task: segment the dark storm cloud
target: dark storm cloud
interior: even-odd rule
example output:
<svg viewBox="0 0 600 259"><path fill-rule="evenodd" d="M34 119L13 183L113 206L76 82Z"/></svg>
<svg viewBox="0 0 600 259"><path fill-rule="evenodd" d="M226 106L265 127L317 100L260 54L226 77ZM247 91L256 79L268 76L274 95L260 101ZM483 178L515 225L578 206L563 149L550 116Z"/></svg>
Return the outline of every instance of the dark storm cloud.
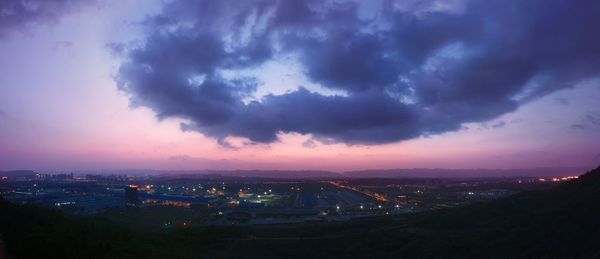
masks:
<svg viewBox="0 0 600 259"><path fill-rule="evenodd" d="M5 36L15 31L23 30L26 27L35 24L55 24L64 14L72 11L81 6L95 1L93 0L10 0L2 0L0 3L0 37Z"/></svg>
<svg viewBox="0 0 600 259"><path fill-rule="evenodd" d="M302 89L283 95L270 95L265 97L260 101L241 106L226 122L217 124L195 123L187 126L197 129L208 135L223 138L229 135L249 137L252 141L265 142L271 142L277 139L276 132L296 132L306 134L312 133L321 136L333 137L351 142L357 142L364 141L364 135L370 135L369 142L385 142L390 135L400 136L402 138L416 137L418 130L407 126L417 124L414 114L409 108L386 95L376 92L347 97L335 96L325 96Z"/></svg>
<svg viewBox="0 0 600 259"><path fill-rule="evenodd" d="M237 1L208 1L175 1L166 5L161 13L147 19L145 42L130 45L114 44L123 59L117 78L120 89L130 93L132 104L150 107L160 118L175 117L186 119L182 129L198 131L221 140L229 136L242 136L256 142L276 142L278 132L293 132L309 134L323 141L370 144L390 142L461 129L463 123L485 121L514 110L524 103L562 88L571 87L583 80L598 76L600 69L600 35L596 31L600 24L600 1L543 0L521 1L454 1L444 5L435 1L422 1L410 9L400 1L384 1L373 18L361 15L361 7L356 1L277 1L273 0ZM296 55L303 72L314 83L343 92L343 95L327 96L302 88L279 95L267 95L255 101L246 101L261 84L256 79L224 76L223 72L258 67L265 62L288 54Z"/></svg>

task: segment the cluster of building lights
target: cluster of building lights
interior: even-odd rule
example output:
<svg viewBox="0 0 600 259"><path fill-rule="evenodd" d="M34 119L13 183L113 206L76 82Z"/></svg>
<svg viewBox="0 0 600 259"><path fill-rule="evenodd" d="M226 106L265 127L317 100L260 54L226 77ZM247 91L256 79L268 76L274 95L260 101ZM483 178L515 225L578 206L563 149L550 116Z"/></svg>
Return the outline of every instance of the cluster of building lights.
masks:
<svg viewBox="0 0 600 259"><path fill-rule="evenodd" d="M73 205L77 203L73 201L74 202L59 202L55 203L55 206L59 206L57 207L68 205Z"/></svg>
<svg viewBox="0 0 600 259"><path fill-rule="evenodd" d="M577 179L580 177L578 176L565 176L567 177L562 177L560 178L556 177L545 179L547 178L539 178L539 181L542 182L555 182L566 181L570 180Z"/></svg>

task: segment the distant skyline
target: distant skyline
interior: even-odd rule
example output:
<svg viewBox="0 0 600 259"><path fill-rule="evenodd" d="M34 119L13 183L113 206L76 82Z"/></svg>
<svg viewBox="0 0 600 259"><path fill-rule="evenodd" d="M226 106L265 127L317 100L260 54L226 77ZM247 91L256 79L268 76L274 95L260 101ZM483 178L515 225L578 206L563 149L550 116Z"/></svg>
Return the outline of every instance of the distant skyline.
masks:
<svg viewBox="0 0 600 259"><path fill-rule="evenodd" d="M472 168L595 167L600 165L600 75L600 1L540 0L443 1L271 0L136 1L6 0L0 4L0 169L66 170L129 169L186 170L216 169L315 170L343 171L397 168Z"/></svg>

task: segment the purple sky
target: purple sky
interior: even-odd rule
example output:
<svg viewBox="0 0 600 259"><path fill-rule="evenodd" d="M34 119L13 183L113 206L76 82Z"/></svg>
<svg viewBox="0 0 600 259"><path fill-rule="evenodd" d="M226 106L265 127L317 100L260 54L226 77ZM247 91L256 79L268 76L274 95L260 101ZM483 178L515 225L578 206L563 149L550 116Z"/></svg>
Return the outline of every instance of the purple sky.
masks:
<svg viewBox="0 0 600 259"><path fill-rule="evenodd" d="M349 170L353 169L432 167L459 168L589 167L600 165L600 35L596 31L600 24L600 3L596 1L541 0L443 1L312 1L308 0L286 1L267 0L247 1L134 1L6 0L0 3L0 170L25 169L52 170L149 168L158 169L301 169Z"/></svg>

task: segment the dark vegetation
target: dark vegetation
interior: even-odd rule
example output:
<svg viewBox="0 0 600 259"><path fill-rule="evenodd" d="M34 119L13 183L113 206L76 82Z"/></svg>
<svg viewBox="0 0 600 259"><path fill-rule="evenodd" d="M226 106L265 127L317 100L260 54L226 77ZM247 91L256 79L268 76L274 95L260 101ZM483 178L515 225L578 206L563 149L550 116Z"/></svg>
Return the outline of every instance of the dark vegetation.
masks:
<svg viewBox="0 0 600 259"><path fill-rule="evenodd" d="M16 205L0 200L0 230L10 255L17 258L218 258L226 257L247 258L313 257L320 258L511 258L600 258L600 167L575 180L562 184L551 190L525 192L500 200L451 209L440 210L400 217L386 217L341 223L320 223L243 227L217 227L195 226L190 228L160 229L145 228L140 225L111 221L101 217L90 217L86 218L66 216L58 212L29 205Z"/></svg>

